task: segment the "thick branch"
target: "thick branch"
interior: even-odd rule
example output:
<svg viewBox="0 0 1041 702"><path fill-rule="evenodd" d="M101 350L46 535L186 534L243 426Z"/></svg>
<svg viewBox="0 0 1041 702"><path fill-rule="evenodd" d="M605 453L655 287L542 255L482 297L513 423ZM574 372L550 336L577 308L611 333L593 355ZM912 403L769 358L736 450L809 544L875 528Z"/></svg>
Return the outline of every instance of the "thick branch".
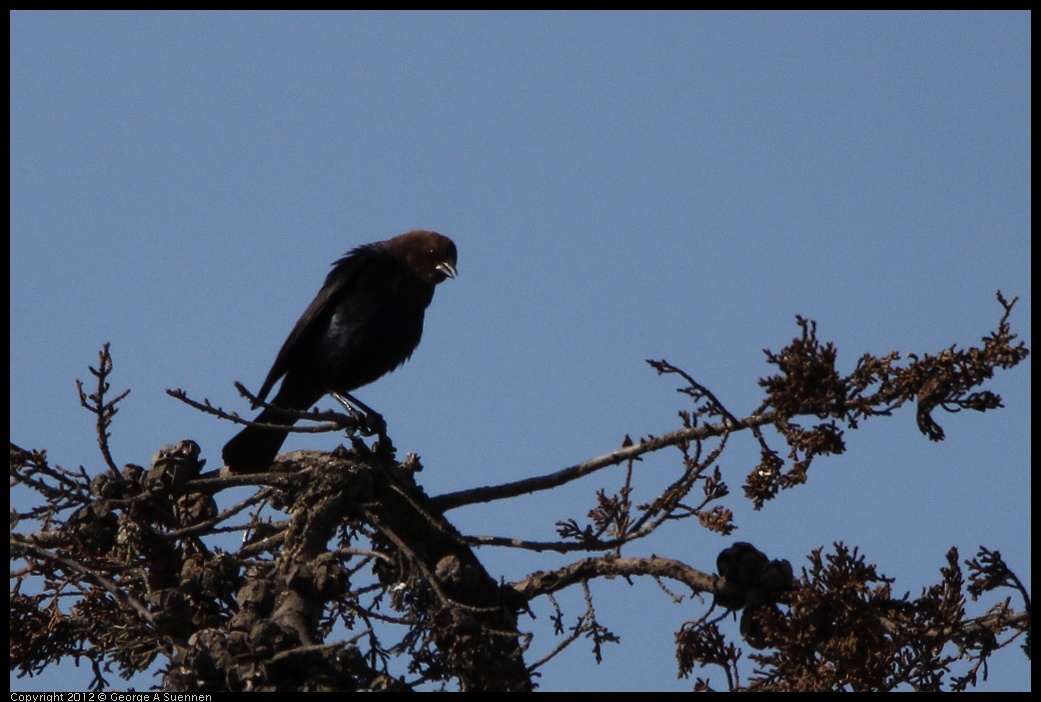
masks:
<svg viewBox="0 0 1041 702"><path fill-rule="evenodd" d="M666 447L678 445L772 423L775 417L773 413L748 416L737 422L724 422L681 429L662 435L642 440L637 443L588 460L553 473L495 486L487 486L449 493L432 498L431 503L437 508L445 511L466 505L508 498L554 488L593 473L603 468L619 464Z"/></svg>
<svg viewBox="0 0 1041 702"><path fill-rule="evenodd" d="M694 592L714 593L721 587L721 580L718 576L701 572L677 560L653 556L648 558L597 557L585 559L553 571L540 571L514 584L511 588L528 601L538 596L556 592L575 584L599 577L630 576L649 576L657 578L667 578L687 585Z"/></svg>

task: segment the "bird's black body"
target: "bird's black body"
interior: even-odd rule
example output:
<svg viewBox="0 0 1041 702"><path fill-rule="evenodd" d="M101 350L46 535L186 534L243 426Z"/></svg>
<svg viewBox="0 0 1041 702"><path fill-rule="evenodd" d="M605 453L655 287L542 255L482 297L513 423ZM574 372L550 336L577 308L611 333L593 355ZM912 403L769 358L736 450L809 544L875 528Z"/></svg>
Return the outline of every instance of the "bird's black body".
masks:
<svg viewBox="0 0 1041 702"><path fill-rule="evenodd" d="M421 340L425 310L432 300L435 286L446 278L455 276L456 248L449 238L424 230L418 230L381 242L359 246L335 263L319 293L301 317L283 345L257 396L263 401L280 377L283 381L271 404L282 409L308 410L327 392L343 395L372 382L407 361ZM248 426L226 444L223 453L224 462L235 472L258 472L268 469L286 437L287 431ZM266 409L255 420L259 423L291 425L295 420Z"/></svg>

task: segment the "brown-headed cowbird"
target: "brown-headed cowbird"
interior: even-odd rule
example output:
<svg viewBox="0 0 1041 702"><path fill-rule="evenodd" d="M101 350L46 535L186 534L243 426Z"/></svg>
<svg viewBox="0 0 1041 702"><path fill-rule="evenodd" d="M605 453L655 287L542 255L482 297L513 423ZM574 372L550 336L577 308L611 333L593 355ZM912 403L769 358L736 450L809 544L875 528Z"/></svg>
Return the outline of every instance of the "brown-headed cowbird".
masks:
<svg viewBox="0 0 1041 702"><path fill-rule="evenodd" d="M456 275L457 250L451 239L431 231L417 229L385 241L359 246L337 261L317 296L286 339L257 396L262 401L281 377L283 382L270 404L286 410L308 410L326 393L343 396L397 368L407 360L420 342L425 310L432 300L436 284ZM223 447L223 462L234 472L260 472L269 469L289 431L248 425ZM265 408L255 422L291 426L296 419Z"/></svg>

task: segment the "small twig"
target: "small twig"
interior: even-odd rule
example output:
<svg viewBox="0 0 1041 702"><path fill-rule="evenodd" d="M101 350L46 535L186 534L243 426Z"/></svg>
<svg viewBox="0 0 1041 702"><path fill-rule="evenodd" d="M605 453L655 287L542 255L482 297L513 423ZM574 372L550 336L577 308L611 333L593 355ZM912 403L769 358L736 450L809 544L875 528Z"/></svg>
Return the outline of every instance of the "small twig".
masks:
<svg viewBox="0 0 1041 702"><path fill-rule="evenodd" d="M214 527L238 513L255 504L266 501L270 496L272 491L269 489L260 491L237 504L221 512L211 519L193 524L184 528L171 531L164 535L169 539L177 539L202 534L217 533ZM244 530L246 526L230 528L228 531L235 531Z"/></svg>
<svg viewBox="0 0 1041 702"><path fill-rule="evenodd" d="M702 397L707 398L715 409L714 413L733 423L735 427L741 423L718 399L710 390L698 382L686 372L664 360L658 361L647 358L646 362L660 374L679 374L688 384L687 388L678 388L677 391L690 396L696 401Z"/></svg>
<svg viewBox="0 0 1041 702"><path fill-rule="evenodd" d="M109 345L107 341L99 353L99 363L98 368L88 367L90 371L97 379L97 390L89 396L84 392L82 380L76 381L80 402L83 407L97 416L96 427L98 441L101 453L113 476L118 476L119 472L111 454L109 444L110 434L108 430L118 409L116 405L131 392L128 388L110 401L105 401L105 395L111 387L107 380L113 368L112 358L109 351Z"/></svg>
<svg viewBox="0 0 1041 702"><path fill-rule="evenodd" d="M329 410L316 412L289 410L258 400L237 381L234 385L246 398L256 402L258 406L276 413L299 420L308 420L322 423L311 425L278 425L252 421L241 417L238 413L225 411L220 407L212 405L207 398L201 402L191 399L183 389L169 389L165 391L168 395L200 411L240 425L272 428L295 433L325 433L339 431L352 431L357 429L359 423L356 419L344 414Z"/></svg>

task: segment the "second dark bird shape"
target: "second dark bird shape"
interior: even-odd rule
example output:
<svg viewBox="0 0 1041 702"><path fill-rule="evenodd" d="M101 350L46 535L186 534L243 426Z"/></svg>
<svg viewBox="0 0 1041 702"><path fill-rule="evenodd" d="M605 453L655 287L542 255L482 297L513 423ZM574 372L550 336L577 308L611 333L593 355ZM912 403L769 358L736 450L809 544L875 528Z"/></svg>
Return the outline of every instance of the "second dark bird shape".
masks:
<svg viewBox="0 0 1041 702"><path fill-rule="evenodd" d="M346 395L397 368L410 357L420 342L426 308L431 303L436 285L456 275L457 251L451 239L430 230L414 230L388 240L359 246L337 261L314 301L303 314L282 347L257 396L262 401L281 377L281 384L270 404L286 410L308 410L327 393ZM259 472L268 470L286 438L288 430L247 426L227 443L222 451L225 464L234 472ZM255 420L259 423L292 426L296 419L266 408Z"/></svg>

